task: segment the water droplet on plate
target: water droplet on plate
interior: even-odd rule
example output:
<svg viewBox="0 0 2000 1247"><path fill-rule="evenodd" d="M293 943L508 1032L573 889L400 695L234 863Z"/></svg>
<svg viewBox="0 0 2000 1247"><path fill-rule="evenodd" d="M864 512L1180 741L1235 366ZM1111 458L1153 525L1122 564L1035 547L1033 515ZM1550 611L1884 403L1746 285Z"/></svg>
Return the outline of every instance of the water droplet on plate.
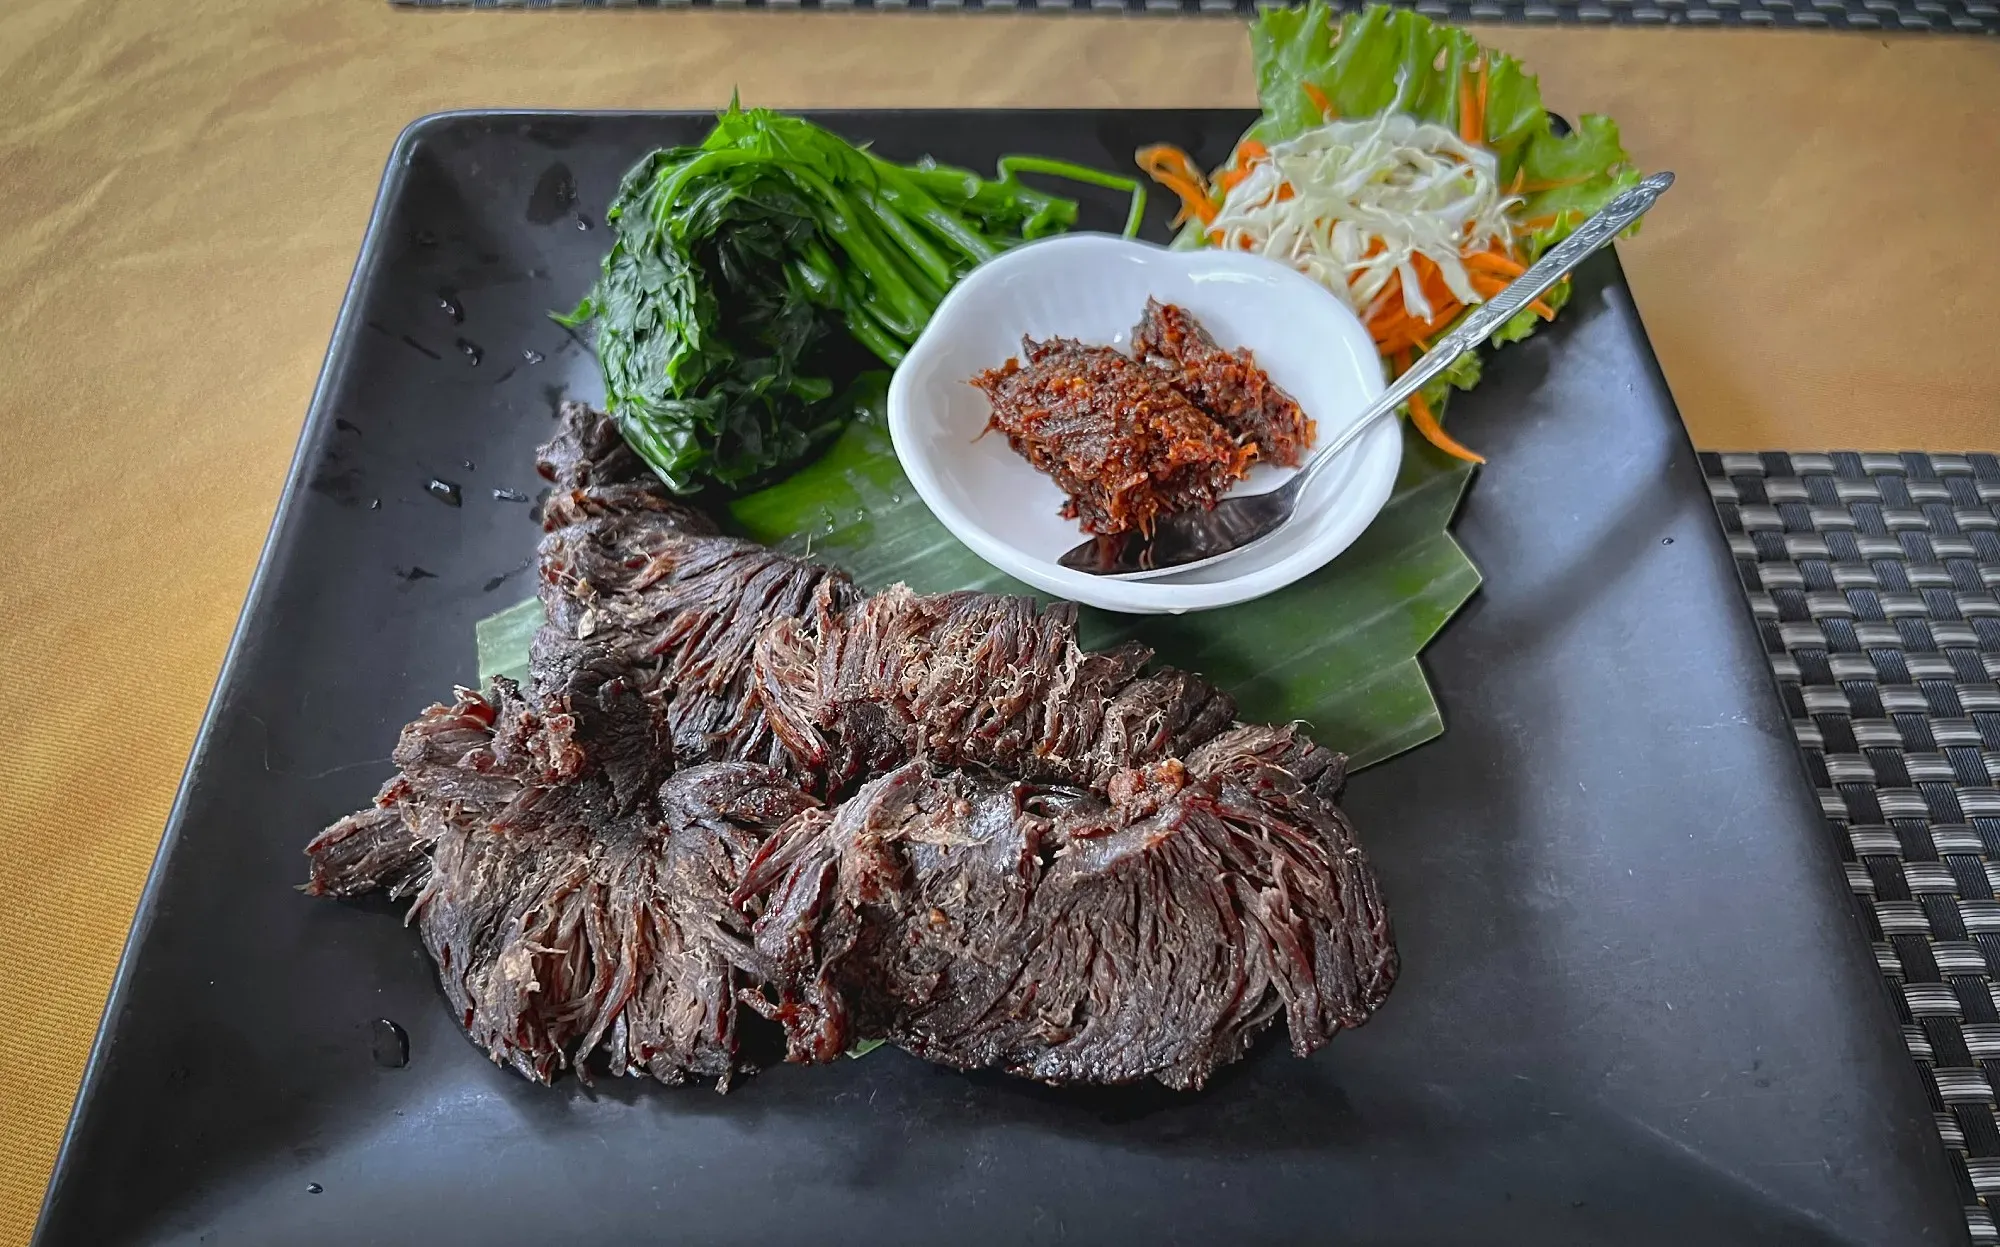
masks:
<svg viewBox="0 0 2000 1247"><path fill-rule="evenodd" d="M889 496L889 500L892 505L900 505L903 501L903 496L898 492L892 492Z"/></svg>
<svg viewBox="0 0 2000 1247"><path fill-rule="evenodd" d="M1664 545L1669 545L1674 544L1674 538L1670 536L1662 537L1661 544Z"/></svg>
<svg viewBox="0 0 2000 1247"><path fill-rule="evenodd" d="M525 362L531 365L538 364L544 361L545 357L542 353L531 349L526 349L521 353Z"/></svg>
<svg viewBox="0 0 2000 1247"><path fill-rule="evenodd" d="M441 287L436 294L439 308L447 313L455 324L464 322L464 309L456 297L456 290L451 287Z"/></svg>
<svg viewBox="0 0 2000 1247"><path fill-rule="evenodd" d="M426 483L425 488L430 495L450 506L459 508L462 504L462 495L460 487L457 483L434 477Z"/></svg>
<svg viewBox="0 0 2000 1247"><path fill-rule="evenodd" d="M396 1069L406 1067L409 1059L409 1039L406 1031L398 1024L390 1019L378 1018L371 1024L371 1053L376 1064L384 1068Z"/></svg>
<svg viewBox="0 0 2000 1247"><path fill-rule="evenodd" d="M323 1192L324 1188L320 1183L314 1182L310 1182L307 1186L307 1192L311 1194L318 1194Z"/></svg>
<svg viewBox="0 0 2000 1247"><path fill-rule="evenodd" d="M570 168L562 162L554 162L543 171L531 193L526 210L526 220L534 224L546 225L556 221L573 206L576 200L576 180Z"/></svg>
<svg viewBox="0 0 2000 1247"><path fill-rule="evenodd" d="M576 226L579 231L589 231L592 227L592 223L590 218L582 212L577 212Z"/></svg>
<svg viewBox="0 0 2000 1247"><path fill-rule="evenodd" d="M381 501L378 497L371 500L369 508L372 511L379 511L381 508Z"/></svg>
<svg viewBox="0 0 2000 1247"><path fill-rule="evenodd" d="M483 357L483 349L479 345L464 338L458 338L456 344L458 350L467 357L471 366L478 367Z"/></svg>
<svg viewBox="0 0 2000 1247"><path fill-rule="evenodd" d="M497 501L523 503L531 501L529 496L511 488L495 488L491 491L493 498Z"/></svg>
<svg viewBox="0 0 2000 1247"><path fill-rule="evenodd" d="M475 465L470 459L461 460L461 465L464 470L470 472L475 470Z"/></svg>

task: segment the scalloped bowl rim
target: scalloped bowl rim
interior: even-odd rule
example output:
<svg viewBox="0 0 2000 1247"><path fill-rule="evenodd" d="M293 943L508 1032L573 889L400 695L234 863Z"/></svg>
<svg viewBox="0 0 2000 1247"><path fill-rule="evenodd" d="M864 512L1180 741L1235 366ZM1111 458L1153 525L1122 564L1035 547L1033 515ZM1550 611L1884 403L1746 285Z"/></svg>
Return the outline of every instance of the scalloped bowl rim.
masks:
<svg viewBox="0 0 2000 1247"><path fill-rule="evenodd" d="M1146 580L1113 580L1063 568L1055 560L1060 548L1035 555L996 531L964 502L968 480L946 460L986 455L989 473L997 466L972 435L944 447L939 428L954 407L969 413L966 393L977 403L979 428L990 408L968 381L972 371L1002 364L1003 354L959 375L944 375L937 361L969 333L987 334L992 326L974 324L1013 283L1036 282L1058 291L1094 266L1128 264L1143 275L1138 285L1171 287L1162 298L1225 307L1236 332L1215 334L1225 347L1246 346L1317 422L1320 443L1339 434L1385 386L1376 350L1363 324L1341 300L1291 267L1254 255L1205 249L1184 252L1104 234L1072 233L1021 245L977 267L948 293L892 378L887 409L891 440L910 484L941 523L980 558L1014 578L1062 598L1124 613L1180 613L1232 605L1274 592L1319 569L1351 545L1387 504L1400 466L1403 438L1397 421L1382 422L1321 473L1290 526L1261 546L1201 570ZM998 450L1020 469L1005 469L1008 496L1060 502L1060 490L1000 442ZM1265 349L1277 337L1297 338L1301 325L1325 334L1305 361L1296 346L1286 358ZM1291 472L1261 466L1236 491L1261 492L1282 483ZM1007 339L1075 332L1061 325L1010 324ZM1133 299L1127 323L1138 320L1145 294ZM1111 336L1100 331L1084 338L1096 345ZM1070 521L1071 545L1085 535ZM1198 318L1209 320L1203 306L1189 307Z"/></svg>

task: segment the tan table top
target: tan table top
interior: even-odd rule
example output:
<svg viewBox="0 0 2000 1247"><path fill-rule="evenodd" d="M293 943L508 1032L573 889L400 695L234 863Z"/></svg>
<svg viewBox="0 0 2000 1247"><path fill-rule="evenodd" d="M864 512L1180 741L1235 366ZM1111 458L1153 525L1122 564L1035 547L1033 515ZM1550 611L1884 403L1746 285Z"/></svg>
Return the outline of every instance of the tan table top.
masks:
<svg viewBox="0 0 2000 1247"><path fill-rule="evenodd" d="M400 127L419 114L455 107L710 108L739 86L746 101L777 106L1187 106L1252 104L1247 43L1238 22L1206 19L761 13L410 14L372 0L14 0L0 17L0 386L0 684L13 694L0 726L0 1000L0 1244L26 1241L138 894L268 525L387 154ZM1988 113L2000 90L2000 42L1799 33L1501 29L1486 33L1539 68L1553 108L1614 114L1642 163L1679 172L1682 184L1624 256L1656 346L1697 443L1710 447L2000 447L2000 320L1991 298L2000 270L1989 221L2000 174Z"/></svg>

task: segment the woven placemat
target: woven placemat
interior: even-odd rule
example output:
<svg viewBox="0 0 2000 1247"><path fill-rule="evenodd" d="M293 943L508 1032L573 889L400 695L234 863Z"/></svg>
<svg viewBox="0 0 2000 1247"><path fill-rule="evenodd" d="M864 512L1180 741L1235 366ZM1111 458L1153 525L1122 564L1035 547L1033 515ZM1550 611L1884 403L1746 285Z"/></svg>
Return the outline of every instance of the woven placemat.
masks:
<svg viewBox="0 0 2000 1247"><path fill-rule="evenodd" d="M2000 1083L2000 1008L1996 1008L1996 976L2000 976L2000 578L2000 461L1993 454L1705 454L1701 459L1798 739L1862 910L1950 1156L1975 1243L2000 1244L1988 1201L2000 1194L2000 1141L1995 1089Z"/></svg>
<svg viewBox="0 0 2000 1247"><path fill-rule="evenodd" d="M2000 34L2000 4L1992 0L1582 0L1578 1L1406 0L1399 5L1438 19L1464 23L1730 25ZM1260 6L1260 0L390 0L396 5L415 8L648 8L923 9L1248 15Z"/></svg>

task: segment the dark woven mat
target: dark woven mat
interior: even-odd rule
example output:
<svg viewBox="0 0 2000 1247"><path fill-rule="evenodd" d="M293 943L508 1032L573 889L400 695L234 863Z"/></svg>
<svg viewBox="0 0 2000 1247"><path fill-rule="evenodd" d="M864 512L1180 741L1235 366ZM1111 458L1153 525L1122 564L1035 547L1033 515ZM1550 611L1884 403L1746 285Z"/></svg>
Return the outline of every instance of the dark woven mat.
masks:
<svg viewBox="0 0 2000 1247"><path fill-rule="evenodd" d="M2000 34L2000 0L1561 0L1415 0L1396 0L1397 4L1448 21L1552 24L1732 25ZM1251 14L1260 0L391 0L412 8L627 8L930 9L1018 11Z"/></svg>
<svg viewBox="0 0 2000 1247"><path fill-rule="evenodd" d="M2000 898L2000 497L2000 458L1976 455L1767 453L1702 455L1705 471L1832 834L1840 849L1952 1161L1975 1242L2000 1243L1987 1202L2000 1194L2000 1126L1996 1126L1996 1087L2000 1087Z"/></svg>

